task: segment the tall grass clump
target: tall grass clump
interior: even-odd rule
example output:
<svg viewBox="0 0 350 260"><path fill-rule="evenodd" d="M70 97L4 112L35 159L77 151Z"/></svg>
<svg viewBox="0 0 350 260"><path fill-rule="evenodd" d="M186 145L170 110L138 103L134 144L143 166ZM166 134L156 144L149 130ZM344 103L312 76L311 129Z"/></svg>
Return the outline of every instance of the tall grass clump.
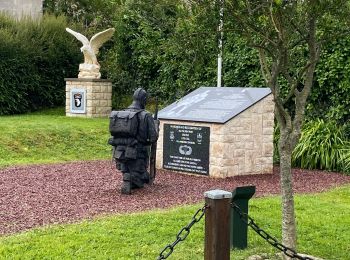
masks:
<svg viewBox="0 0 350 260"><path fill-rule="evenodd" d="M68 25L64 17L45 16L39 21L32 20L28 18L17 21L5 15L0 15L0 115L16 114L36 110L41 108L58 106L64 104L65 96L65 77L72 77L76 75L79 62L82 58L77 47L77 42L64 30Z"/></svg>
<svg viewBox="0 0 350 260"><path fill-rule="evenodd" d="M338 125L336 122L331 121L325 122L324 120L318 119L319 120L307 122L302 130L302 134L298 144L293 152L292 159L293 166L310 169L316 169L345 172L350 174L350 141L346 136L346 127Z"/></svg>

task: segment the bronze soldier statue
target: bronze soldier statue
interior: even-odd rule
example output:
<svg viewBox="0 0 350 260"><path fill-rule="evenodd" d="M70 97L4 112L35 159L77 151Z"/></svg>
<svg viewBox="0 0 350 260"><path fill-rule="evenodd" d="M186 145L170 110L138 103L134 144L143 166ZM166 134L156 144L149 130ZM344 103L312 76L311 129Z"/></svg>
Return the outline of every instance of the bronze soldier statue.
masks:
<svg viewBox="0 0 350 260"><path fill-rule="evenodd" d="M149 161L150 145L158 140L158 131L159 121L153 119L151 113L145 110L145 108L147 101L147 93L143 88L138 88L133 95L133 102L128 108L121 111L112 111L110 118L110 132L113 137L109 139L109 144L113 146L113 158L115 159L117 169L121 171L123 175L123 182L121 190L121 194L131 194L131 189L142 188L146 182L146 184L150 182L150 176L148 171Z"/></svg>

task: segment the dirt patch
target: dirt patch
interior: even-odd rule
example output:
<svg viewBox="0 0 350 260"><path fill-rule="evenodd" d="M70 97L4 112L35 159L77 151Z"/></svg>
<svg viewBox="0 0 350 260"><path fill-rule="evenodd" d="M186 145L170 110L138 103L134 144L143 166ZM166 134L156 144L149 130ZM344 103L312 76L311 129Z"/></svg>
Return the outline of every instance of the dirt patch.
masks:
<svg viewBox="0 0 350 260"><path fill-rule="evenodd" d="M164 208L178 205L194 203L204 201L203 195L205 191L216 189L231 191L238 186L255 185L257 191L255 196L261 196L271 194L279 194L280 190L278 170L276 167L273 174L261 175L241 176L224 179L211 179L206 177L186 175L162 170L158 172L155 183L151 186L147 185L142 189L133 191L133 195L121 195L119 191L121 186L121 174L114 169L111 161L89 161L60 164L11 167L0 170L0 234L7 234L17 232L44 225L56 223L65 223L106 213L118 213L133 212L156 208ZM294 187L296 193L319 192L324 191L332 187L343 185L350 182L350 176L319 171L310 171L295 169L293 173Z"/></svg>

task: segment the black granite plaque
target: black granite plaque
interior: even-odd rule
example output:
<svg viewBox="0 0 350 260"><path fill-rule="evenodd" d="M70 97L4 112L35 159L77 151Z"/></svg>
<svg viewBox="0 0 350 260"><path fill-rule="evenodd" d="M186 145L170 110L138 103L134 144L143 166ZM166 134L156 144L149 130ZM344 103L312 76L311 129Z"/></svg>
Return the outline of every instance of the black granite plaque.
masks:
<svg viewBox="0 0 350 260"><path fill-rule="evenodd" d="M209 155L210 133L210 127L182 125L164 124L163 149L163 168L173 170L188 172L204 175L209 175Z"/></svg>
<svg viewBox="0 0 350 260"><path fill-rule="evenodd" d="M271 93L270 88L255 88L219 87L201 87L192 92L176 102L163 109L159 113L158 118L163 119L204 122L225 123Z"/></svg>

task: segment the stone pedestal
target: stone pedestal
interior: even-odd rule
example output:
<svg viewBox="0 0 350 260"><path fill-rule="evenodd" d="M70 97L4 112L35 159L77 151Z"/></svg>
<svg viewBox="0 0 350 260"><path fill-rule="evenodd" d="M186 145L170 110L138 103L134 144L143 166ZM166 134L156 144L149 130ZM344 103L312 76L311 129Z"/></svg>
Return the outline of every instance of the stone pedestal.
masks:
<svg viewBox="0 0 350 260"><path fill-rule="evenodd" d="M90 79L70 78L66 78L66 116L77 117L104 117L108 116L111 112L112 108L112 84L110 80L102 79ZM80 98L78 107L75 106L74 99L74 95L76 95Z"/></svg>

